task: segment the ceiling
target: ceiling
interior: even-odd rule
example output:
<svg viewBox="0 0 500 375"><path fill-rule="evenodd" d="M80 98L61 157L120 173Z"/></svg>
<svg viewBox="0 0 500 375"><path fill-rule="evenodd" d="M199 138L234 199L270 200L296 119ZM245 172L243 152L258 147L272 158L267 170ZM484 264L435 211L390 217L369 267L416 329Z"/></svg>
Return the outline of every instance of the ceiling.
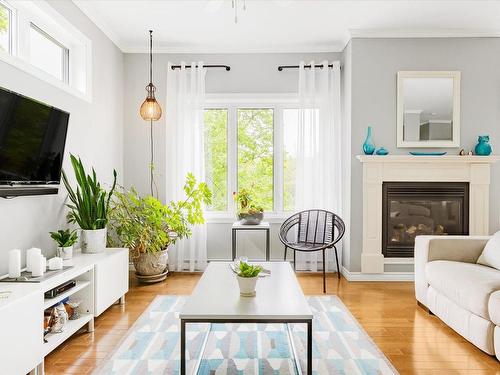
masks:
<svg viewBox="0 0 500 375"><path fill-rule="evenodd" d="M318 52L341 51L351 37L500 37L500 2L476 0L465 1L435 0L404 1L398 0L380 1L374 0L352 1L321 0L246 0L246 11L243 10L243 0L237 0L238 22L234 23L234 10L229 0L72 0L123 52L146 52L148 48L148 29L154 29L155 52L237 53L242 52Z"/></svg>

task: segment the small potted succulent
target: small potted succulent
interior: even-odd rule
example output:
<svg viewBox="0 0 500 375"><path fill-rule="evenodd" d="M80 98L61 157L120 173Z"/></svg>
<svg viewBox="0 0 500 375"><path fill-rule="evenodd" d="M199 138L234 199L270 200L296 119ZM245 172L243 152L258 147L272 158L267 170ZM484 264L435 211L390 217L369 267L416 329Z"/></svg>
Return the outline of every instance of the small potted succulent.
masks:
<svg viewBox="0 0 500 375"><path fill-rule="evenodd" d="M71 259L73 255L73 247L78 239L76 231L77 230L63 229L55 232L49 232L52 239L56 242L58 246L57 251L57 256L62 258L64 260Z"/></svg>
<svg viewBox="0 0 500 375"><path fill-rule="evenodd" d="M250 192L245 189L240 189L238 193L233 192L233 198L237 205L237 216L239 221L244 225L258 225L263 219L263 208L253 203Z"/></svg>
<svg viewBox="0 0 500 375"><path fill-rule="evenodd" d="M255 296L256 292L256 285L259 275L262 270L262 267L258 265L251 265L245 262L240 261L239 266L237 273L237 278L239 286L241 296L249 297L250 296Z"/></svg>

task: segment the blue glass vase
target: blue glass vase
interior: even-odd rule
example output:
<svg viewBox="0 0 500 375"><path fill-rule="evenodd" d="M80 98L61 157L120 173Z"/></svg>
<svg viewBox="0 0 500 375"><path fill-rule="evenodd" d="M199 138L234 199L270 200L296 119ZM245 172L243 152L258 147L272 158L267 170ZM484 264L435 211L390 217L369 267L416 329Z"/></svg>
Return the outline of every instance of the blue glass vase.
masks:
<svg viewBox="0 0 500 375"><path fill-rule="evenodd" d="M372 127L370 126L368 126L367 131L367 135L365 140L363 144L363 152L367 155L371 155L374 153L375 149L375 145L372 140Z"/></svg>
<svg viewBox="0 0 500 375"><path fill-rule="evenodd" d="M491 146L489 143L489 137L490 136L487 135L483 136L479 136L478 139L478 143L475 148L475 154L478 155L483 156L487 156L491 154L492 150Z"/></svg>

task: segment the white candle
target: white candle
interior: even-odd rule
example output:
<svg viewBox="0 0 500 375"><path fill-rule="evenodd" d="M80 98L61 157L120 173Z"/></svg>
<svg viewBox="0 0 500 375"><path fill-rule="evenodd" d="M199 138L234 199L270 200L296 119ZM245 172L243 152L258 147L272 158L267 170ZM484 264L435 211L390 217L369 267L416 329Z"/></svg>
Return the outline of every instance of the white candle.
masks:
<svg viewBox="0 0 500 375"><path fill-rule="evenodd" d="M58 270L63 268L63 262L62 258L58 257L54 257L54 258L49 259L48 263L49 267L49 270Z"/></svg>
<svg viewBox="0 0 500 375"><path fill-rule="evenodd" d="M21 265L21 250L18 249L14 249L9 251L9 277L12 278L16 278L20 277Z"/></svg>
<svg viewBox="0 0 500 375"><path fill-rule="evenodd" d="M42 258L42 269L44 273L46 272L47 268L47 260L43 255Z"/></svg>
<svg viewBox="0 0 500 375"><path fill-rule="evenodd" d="M43 275L44 271L43 266L44 266L44 262L43 257L41 254L33 254L31 258L31 262L32 276L34 277L38 277Z"/></svg>
<svg viewBox="0 0 500 375"><path fill-rule="evenodd" d="M37 248L31 248L27 250L26 262L27 266L27 270L28 272L32 272L32 261L35 259L34 256L39 255L41 255L41 249ZM38 260L38 256L36 259Z"/></svg>

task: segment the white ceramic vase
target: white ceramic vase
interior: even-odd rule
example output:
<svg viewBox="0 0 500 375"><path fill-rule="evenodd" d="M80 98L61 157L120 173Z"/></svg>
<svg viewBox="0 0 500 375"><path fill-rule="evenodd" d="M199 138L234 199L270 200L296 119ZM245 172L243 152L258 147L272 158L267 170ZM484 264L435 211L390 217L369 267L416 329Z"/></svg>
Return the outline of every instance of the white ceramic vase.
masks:
<svg viewBox="0 0 500 375"><path fill-rule="evenodd" d="M57 250L57 256L63 259L64 260L72 259L73 253L73 245L66 247L58 247Z"/></svg>
<svg viewBox="0 0 500 375"><path fill-rule="evenodd" d="M240 290L240 295L246 297L255 296L256 292L256 285L258 278L258 276L254 277L245 277L237 276L237 278Z"/></svg>
<svg viewBox="0 0 500 375"><path fill-rule="evenodd" d="M103 252L106 247L107 231L106 227L102 229L92 230L82 230L82 237L81 235L82 244L81 245L82 253L86 253L90 254Z"/></svg>

